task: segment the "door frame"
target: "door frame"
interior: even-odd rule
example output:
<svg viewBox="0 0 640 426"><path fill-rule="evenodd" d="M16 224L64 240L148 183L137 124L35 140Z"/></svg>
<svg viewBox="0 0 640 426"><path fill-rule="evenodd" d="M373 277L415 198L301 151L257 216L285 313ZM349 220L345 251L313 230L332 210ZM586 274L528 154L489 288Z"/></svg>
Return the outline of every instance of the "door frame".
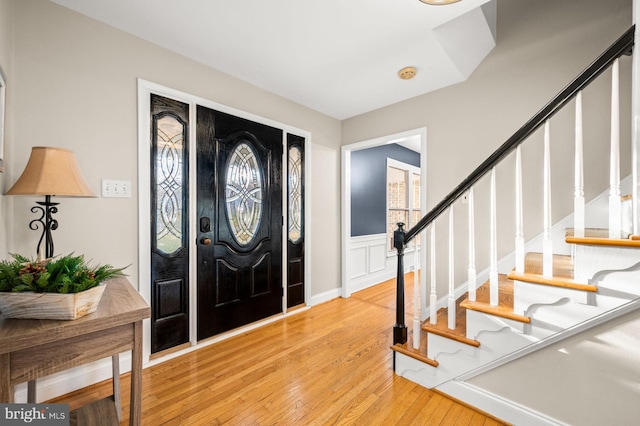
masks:
<svg viewBox="0 0 640 426"><path fill-rule="evenodd" d="M312 150L312 137L311 132L224 105L184 92L142 79L137 79L138 159L138 291L147 302L151 305L150 270L151 258L149 249L150 233L150 150L151 130L150 112L150 94L155 94L189 104L189 163L196 165L196 104L283 130L283 164L287 163L286 134L291 133L305 138L304 154L306 159L304 183L306 188L304 196L305 205L310 207ZM188 211L190 219L188 241L190 241L189 262L189 343L157 354L151 360L151 319L143 320L143 365L153 365L277 320L282 317L278 315L198 342L196 333L197 321L197 261L196 250L197 220L196 197L192 195L189 199ZM310 225L312 215L307 206L305 213L305 258L304 262L305 276L305 303L308 309L312 284L310 274L311 245L312 237ZM283 316L288 314L286 306L286 262L283 262L282 271L283 301ZM196 177L196 167L189 167L189 186L194 195ZM287 194L284 184L282 193L283 211L283 219L287 224ZM282 256L286 259L287 232L282 232ZM281 173L285 183L287 170L284 166Z"/></svg>
<svg viewBox="0 0 640 426"><path fill-rule="evenodd" d="M341 225L342 229L341 236L341 268L342 280L341 297L348 298L356 289L349 275L349 261L348 257L351 247L351 152L393 143L410 137L419 136L420 140L420 162L422 195L420 205L422 212L427 212L427 128L423 127L377 138L341 146L341 175L342 194ZM420 281L421 295L421 311L425 312L426 306L425 302L426 280L427 274L422 273ZM419 250L420 264L426 265L427 250Z"/></svg>

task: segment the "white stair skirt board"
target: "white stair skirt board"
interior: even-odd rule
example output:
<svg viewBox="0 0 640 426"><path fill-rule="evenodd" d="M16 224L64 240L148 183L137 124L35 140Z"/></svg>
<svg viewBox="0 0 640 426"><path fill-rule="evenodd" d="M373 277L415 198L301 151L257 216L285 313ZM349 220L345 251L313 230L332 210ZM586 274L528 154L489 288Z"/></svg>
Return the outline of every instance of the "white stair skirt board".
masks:
<svg viewBox="0 0 640 426"><path fill-rule="evenodd" d="M616 247L608 247L604 249L600 246L583 245L581 244L575 246L574 253L574 274L577 280L591 279L596 273L605 270L621 270L630 268L640 262L640 251L638 248Z"/></svg>
<svg viewBox="0 0 640 426"><path fill-rule="evenodd" d="M519 281L515 280L514 283L514 312L520 315L528 315L528 310L532 305L543 304L552 304L566 298L578 303L586 304L589 302L588 295L590 292L579 290L551 286Z"/></svg>

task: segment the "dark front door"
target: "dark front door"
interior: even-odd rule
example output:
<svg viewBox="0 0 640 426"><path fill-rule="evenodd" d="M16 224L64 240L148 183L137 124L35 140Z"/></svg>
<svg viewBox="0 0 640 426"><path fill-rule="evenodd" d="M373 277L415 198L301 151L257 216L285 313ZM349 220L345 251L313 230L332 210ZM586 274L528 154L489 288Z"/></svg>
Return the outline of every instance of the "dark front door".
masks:
<svg viewBox="0 0 640 426"><path fill-rule="evenodd" d="M198 294L197 335L199 340L282 312L282 165L283 135L280 130L198 105L197 110L197 248L197 288Z"/></svg>

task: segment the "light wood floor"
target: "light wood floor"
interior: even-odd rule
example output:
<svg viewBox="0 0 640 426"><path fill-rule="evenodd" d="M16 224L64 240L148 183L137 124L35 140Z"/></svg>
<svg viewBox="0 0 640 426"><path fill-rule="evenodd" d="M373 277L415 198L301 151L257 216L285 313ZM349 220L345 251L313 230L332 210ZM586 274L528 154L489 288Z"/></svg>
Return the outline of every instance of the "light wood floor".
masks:
<svg viewBox="0 0 640 426"><path fill-rule="evenodd" d="M319 305L258 329L145 369L143 373L143 425L367 425L497 425L504 424L394 374L392 368L391 333L395 317L395 280L357 293L348 299L338 299ZM110 394L110 382L104 382L64 396L49 402L68 402L72 410L86 403ZM124 375L122 380L123 424L128 424L129 375ZM412 277L407 276L407 324L411 324Z"/></svg>

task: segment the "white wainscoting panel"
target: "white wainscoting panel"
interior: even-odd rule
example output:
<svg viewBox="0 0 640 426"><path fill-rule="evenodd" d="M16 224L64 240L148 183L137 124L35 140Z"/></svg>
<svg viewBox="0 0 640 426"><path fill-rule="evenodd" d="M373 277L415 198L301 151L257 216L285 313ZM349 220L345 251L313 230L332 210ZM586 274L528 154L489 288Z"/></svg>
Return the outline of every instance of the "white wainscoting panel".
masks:
<svg viewBox="0 0 640 426"><path fill-rule="evenodd" d="M387 244L386 234L373 234L364 236L352 237L349 240L347 257L347 276L349 281L347 284L351 293L370 287L395 277L397 266L397 258L395 250L391 253L388 249ZM405 251L404 265L405 272L409 272L415 269L414 260L413 249L409 249Z"/></svg>

